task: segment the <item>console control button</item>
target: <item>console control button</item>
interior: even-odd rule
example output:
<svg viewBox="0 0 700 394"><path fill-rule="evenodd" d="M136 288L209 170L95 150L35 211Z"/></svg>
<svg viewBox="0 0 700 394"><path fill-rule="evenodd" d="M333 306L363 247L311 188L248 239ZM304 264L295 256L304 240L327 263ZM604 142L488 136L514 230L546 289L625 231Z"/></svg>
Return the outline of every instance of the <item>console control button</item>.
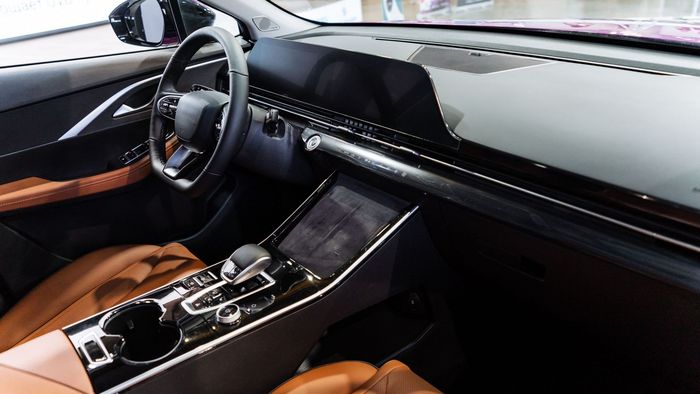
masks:
<svg viewBox="0 0 700 394"><path fill-rule="evenodd" d="M193 278L188 278L182 281L183 288L184 287L189 290L194 288L198 287L198 285Z"/></svg>
<svg viewBox="0 0 700 394"><path fill-rule="evenodd" d="M95 340L90 340L84 343L84 349L90 361L95 362L105 361L108 358L102 349Z"/></svg>
<svg viewBox="0 0 700 394"><path fill-rule="evenodd" d="M225 325L231 325L235 324L239 322L241 317L241 312L239 308L236 304L229 304L218 309L216 313L217 323Z"/></svg>
<svg viewBox="0 0 700 394"><path fill-rule="evenodd" d="M201 286L204 286L218 279L216 277L213 273L207 271L207 272L200 273L194 276L193 278L195 282Z"/></svg>
<svg viewBox="0 0 700 394"><path fill-rule="evenodd" d="M259 297L253 300L242 305L241 308L248 314L254 314L258 313L274 303L274 296L270 295L271 296L265 296Z"/></svg>
<svg viewBox="0 0 700 394"><path fill-rule="evenodd" d="M192 307L196 310L203 309L205 306L204 302L200 299L196 299L192 304Z"/></svg>

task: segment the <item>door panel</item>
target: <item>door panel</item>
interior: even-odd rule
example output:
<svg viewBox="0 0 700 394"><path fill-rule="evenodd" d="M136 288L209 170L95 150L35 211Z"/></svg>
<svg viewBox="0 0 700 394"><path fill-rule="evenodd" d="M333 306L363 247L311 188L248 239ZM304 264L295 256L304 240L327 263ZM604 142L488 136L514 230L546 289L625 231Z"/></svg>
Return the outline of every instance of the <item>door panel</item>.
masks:
<svg viewBox="0 0 700 394"><path fill-rule="evenodd" d="M113 116L123 103L132 106L149 103L144 98L144 88L152 88L154 93L159 76L173 52L173 48L150 51L36 65L0 68L0 84L3 88L0 104L0 156L58 140L71 130L71 137L136 122L147 118L149 111L144 111L136 116ZM216 74L218 64L214 62L186 73L185 80ZM194 58L194 62L203 62L207 59L221 57L221 48L213 45L203 48ZM151 77L146 84L138 84Z"/></svg>
<svg viewBox="0 0 700 394"><path fill-rule="evenodd" d="M195 234L209 220L207 210L213 206L206 196L194 200L169 188L151 174L146 145L152 98L163 69L172 53L170 49L47 64L0 69L1 100L0 105L0 256L0 314L41 280L77 257L94 250L115 244L161 244ZM196 56L192 66L183 75L180 88L186 90L194 83L214 86L216 75L224 63L219 47L207 47ZM125 162L125 154L138 147L142 155Z"/></svg>
<svg viewBox="0 0 700 394"><path fill-rule="evenodd" d="M122 167L94 175L63 181L54 181L34 176L0 185L0 212L7 212L67 200L83 197L124 187L143 180L150 172L150 159L145 156L140 159ZM166 145L166 155L170 154L175 150L176 138L171 138ZM147 145L143 144L140 149L146 149Z"/></svg>

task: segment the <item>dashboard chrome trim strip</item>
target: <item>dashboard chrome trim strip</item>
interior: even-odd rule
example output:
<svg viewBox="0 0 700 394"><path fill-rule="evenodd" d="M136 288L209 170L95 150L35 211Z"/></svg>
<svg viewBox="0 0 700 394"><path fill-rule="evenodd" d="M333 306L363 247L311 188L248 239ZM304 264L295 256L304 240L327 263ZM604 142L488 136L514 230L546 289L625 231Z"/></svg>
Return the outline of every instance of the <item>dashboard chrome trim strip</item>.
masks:
<svg viewBox="0 0 700 394"><path fill-rule="evenodd" d="M562 202L561 208L571 209L595 220L601 220L628 229L632 232L618 234L605 230L601 233L592 233L591 224L561 216L550 209L534 207L522 201L513 200L477 186L451 178L448 173L441 176L436 165L431 172L429 167L408 163L371 149L313 129L307 128L302 134L302 138L308 138L313 135L321 136L322 140L318 149L384 177L427 192L501 221L527 229L532 232L606 260L619 266L666 283L700 294L700 269L696 258L636 238L639 233L660 241L668 241L692 250L698 249L695 245L685 244L680 241ZM527 197L540 197L540 195L511 185L514 189ZM498 180L496 187L510 186ZM560 203L546 196L546 202ZM437 159L436 164L452 166ZM476 179L489 181L489 177Z"/></svg>
<svg viewBox="0 0 700 394"><path fill-rule="evenodd" d="M458 141L463 139L455 133L453 129L447 121L444 112L442 103L440 100L438 92L432 75L428 67L422 64L421 66L427 74L434 94L435 99L437 103L440 115L445 125L446 130L451 137Z"/></svg>
<svg viewBox="0 0 700 394"><path fill-rule="evenodd" d="M335 278L332 282L325 286L317 292L306 297L298 301L229 333L158 366L140 375L126 381L103 392L107 394L118 393L146 379L172 367L190 358L207 352L228 341L275 319L324 296L335 288L349 275L392 236L418 211L419 207L416 205L402 216L379 236L372 243L365 251L352 262L348 268Z"/></svg>
<svg viewBox="0 0 700 394"><path fill-rule="evenodd" d="M285 108L280 110L306 119L312 122L337 130L354 135L358 137L387 147L405 152L443 167L463 173L531 196L587 215L627 229L682 248L692 251L696 253L700 253L700 246L695 245L642 228L577 206L494 178L483 174L460 167L418 152L412 149L390 143L371 137L357 133L343 126L338 126ZM273 107L275 106L255 98L250 98L250 101Z"/></svg>

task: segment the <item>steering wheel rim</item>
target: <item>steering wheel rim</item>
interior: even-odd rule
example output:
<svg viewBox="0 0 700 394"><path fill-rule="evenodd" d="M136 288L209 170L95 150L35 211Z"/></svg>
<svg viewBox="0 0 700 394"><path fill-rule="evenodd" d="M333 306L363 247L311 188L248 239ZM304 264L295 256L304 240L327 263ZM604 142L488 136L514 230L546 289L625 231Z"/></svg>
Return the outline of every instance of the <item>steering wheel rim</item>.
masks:
<svg viewBox="0 0 700 394"><path fill-rule="evenodd" d="M149 136L149 146L152 170L158 177L177 190L193 196L199 195L216 186L224 176L225 169L241 148L247 132L250 120L250 110L248 106L248 72L246 60L242 49L233 35L226 30L216 27L206 27L197 30L186 38L175 51L164 71L156 93L151 118ZM223 47L227 60L230 92L226 101L223 93L213 92L205 94L199 92L180 92L176 87L192 57L203 45L216 41ZM177 128L179 123L189 125L181 114L196 112L197 108L184 107L196 99L194 93L200 96L206 95L205 99L214 102L206 111L214 110L212 106L220 105L223 112L220 134L208 152L193 146L192 138L184 138ZM166 135L168 131L166 125L174 119L176 137L181 144L176 152L168 158L166 154ZM177 97L177 107L183 102L183 108L176 108L174 118L164 115L158 105L165 96ZM191 171L180 176L180 172L170 171L177 160L200 160L198 167L201 171ZM197 131L188 130L187 133L194 134L208 128L208 123L196 125ZM199 115L198 122L211 122L211 117Z"/></svg>

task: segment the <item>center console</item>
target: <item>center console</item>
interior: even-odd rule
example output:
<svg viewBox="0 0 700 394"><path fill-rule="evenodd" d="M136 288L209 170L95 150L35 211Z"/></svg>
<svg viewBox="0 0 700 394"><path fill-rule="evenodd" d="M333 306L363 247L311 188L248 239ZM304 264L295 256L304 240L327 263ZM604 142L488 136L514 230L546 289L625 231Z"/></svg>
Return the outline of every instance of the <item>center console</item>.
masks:
<svg viewBox="0 0 700 394"><path fill-rule="evenodd" d="M259 245L245 245L235 250L229 259L213 265L190 276L79 322L64 329L80 356L96 392L115 392L138 388L137 384L181 364L190 363L231 343L235 339L277 322L323 299L345 282L416 214L417 206L343 175L335 175L328 179L271 235ZM386 296L390 285L373 286L370 281L365 283L367 295ZM206 370L192 372L199 377L225 370L212 359ZM345 312L334 311L317 317L319 327ZM257 342L258 353L273 345L273 341ZM367 302L358 293L356 309ZM300 345L309 341L299 338L299 351L309 351ZM240 356L250 351L239 345Z"/></svg>

